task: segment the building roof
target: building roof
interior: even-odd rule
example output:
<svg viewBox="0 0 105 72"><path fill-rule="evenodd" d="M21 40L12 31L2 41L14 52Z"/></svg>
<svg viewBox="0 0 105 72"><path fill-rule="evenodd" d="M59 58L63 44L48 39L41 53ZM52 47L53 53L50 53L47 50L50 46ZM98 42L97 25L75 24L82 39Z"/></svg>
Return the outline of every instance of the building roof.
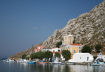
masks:
<svg viewBox="0 0 105 72"><path fill-rule="evenodd" d="M77 46L81 46L83 44L69 44L72 45Z"/></svg>

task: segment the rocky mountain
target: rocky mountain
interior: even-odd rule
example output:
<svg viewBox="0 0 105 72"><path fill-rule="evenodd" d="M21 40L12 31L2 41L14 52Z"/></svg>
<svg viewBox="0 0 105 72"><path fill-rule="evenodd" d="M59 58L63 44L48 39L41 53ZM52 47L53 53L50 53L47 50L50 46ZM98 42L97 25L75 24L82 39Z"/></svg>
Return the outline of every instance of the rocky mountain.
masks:
<svg viewBox="0 0 105 72"><path fill-rule="evenodd" d="M71 34L74 35L75 41L77 43L87 44L93 46L97 44L100 44L105 45L105 0L100 4L98 5L89 12L82 14L78 17L70 20L68 21L66 26L62 29L60 30L56 30L48 39L44 41L42 45L43 45L48 48L51 48L56 47L56 43L63 40L63 36Z"/></svg>
<svg viewBox="0 0 105 72"><path fill-rule="evenodd" d="M24 51L18 53L8 58L11 58L17 60L21 58L23 54L30 55L32 53L33 53L34 48L37 48L35 47L39 46L43 44L41 43L37 44L36 46L32 46L32 48L30 48Z"/></svg>
<svg viewBox="0 0 105 72"><path fill-rule="evenodd" d="M73 35L75 39L75 43L81 43L85 45L86 44L90 45L91 46L95 46L96 44L100 44L104 45L104 52L105 50L105 0L100 4L98 5L89 12L82 14L78 17L70 20L68 21L66 26L62 29L61 30L57 30L49 37L48 38L48 39L44 41L41 45L45 46L47 48L52 48L56 47L56 43L60 41L63 41L63 36L71 34ZM11 57L19 57L23 54L25 53L28 54L31 52L32 52L33 48L31 48L23 52L21 52Z"/></svg>

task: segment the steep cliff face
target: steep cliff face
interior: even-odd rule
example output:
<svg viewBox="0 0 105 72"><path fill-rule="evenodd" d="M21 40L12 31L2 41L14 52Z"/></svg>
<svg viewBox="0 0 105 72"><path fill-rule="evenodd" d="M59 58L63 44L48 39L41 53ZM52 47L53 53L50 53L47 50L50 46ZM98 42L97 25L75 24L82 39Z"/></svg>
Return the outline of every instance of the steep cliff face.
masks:
<svg viewBox="0 0 105 72"><path fill-rule="evenodd" d="M68 22L66 26L64 28L60 30L56 30L48 39L44 41L42 45L43 45L48 48L51 48L56 47L56 43L63 40L63 36L71 34L74 35L75 39L76 44L77 43L88 44L92 46L97 45L95 44L100 44L105 45L105 0L103 2L91 10L90 12L86 13L83 14L78 17L79 18L72 19L69 21Z"/></svg>
<svg viewBox="0 0 105 72"><path fill-rule="evenodd" d="M56 43L63 40L63 37L66 35L72 34L74 36L76 44L77 43L87 44L93 46L97 44L101 44L104 45L105 48L105 1L105 0L100 4L98 5L89 12L87 13L85 13L74 19L72 19L68 21L66 26L62 29L61 30L57 30L46 40L42 43L39 45L42 45L46 47L47 48L52 48L56 47ZM28 55L28 54L32 53L33 49L34 48L31 48L27 50L19 53L11 57L14 58L20 58L24 53ZM105 49L104 47L103 50L104 53L105 51Z"/></svg>

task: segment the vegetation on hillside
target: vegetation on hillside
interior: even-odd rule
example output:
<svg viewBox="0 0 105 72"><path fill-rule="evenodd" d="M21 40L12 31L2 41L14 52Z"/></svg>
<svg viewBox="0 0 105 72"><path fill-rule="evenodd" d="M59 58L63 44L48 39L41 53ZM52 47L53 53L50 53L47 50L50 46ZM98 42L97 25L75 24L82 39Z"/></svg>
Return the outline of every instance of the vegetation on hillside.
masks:
<svg viewBox="0 0 105 72"><path fill-rule="evenodd" d="M97 53L99 53L103 47L102 46L101 44L97 44L95 47Z"/></svg>
<svg viewBox="0 0 105 72"><path fill-rule="evenodd" d="M90 46L86 45L82 48L81 52L82 51L84 53L91 53L92 50Z"/></svg>
<svg viewBox="0 0 105 72"><path fill-rule="evenodd" d="M22 55L22 59L26 59L26 56L28 55L24 54Z"/></svg>
<svg viewBox="0 0 105 72"><path fill-rule="evenodd" d="M62 54L66 61L70 59L71 58L71 54L70 51L66 50L64 50L63 49Z"/></svg>
<svg viewBox="0 0 105 72"><path fill-rule="evenodd" d="M60 58L62 56L60 54L56 52L55 54L55 58L56 57Z"/></svg>
<svg viewBox="0 0 105 72"><path fill-rule="evenodd" d="M62 45L62 41L56 43L56 47L58 47L58 48Z"/></svg>
<svg viewBox="0 0 105 72"><path fill-rule="evenodd" d="M37 52L30 55L30 58L33 59L40 59L47 58L45 59L52 58L53 55L52 52L48 51L44 52L39 51L41 52Z"/></svg>

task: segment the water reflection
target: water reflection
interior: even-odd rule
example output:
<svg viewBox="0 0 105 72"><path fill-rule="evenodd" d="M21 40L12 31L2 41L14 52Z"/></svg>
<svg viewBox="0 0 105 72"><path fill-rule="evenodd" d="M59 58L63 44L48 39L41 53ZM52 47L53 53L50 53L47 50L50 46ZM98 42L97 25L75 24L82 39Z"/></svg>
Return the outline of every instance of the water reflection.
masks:
<svg viewBox="0 0 105 72"><path fill-rule="evenodd" d="M93 72L105 72L105 65L103 66L93 66Z"/></svg>
<svg viewBox="0 0 105 72"><path fill-rule="evenodd" d="M105 66L97 66L83 65L66 65L52 64L33 64L19 63L0 63L0 72L105 72Z"/></svg>
<svg viewBox="0 0 105 72"><path fill-rule="evenodd" d="M96 66L82 65L63 65L56 64L52 65L37 65L36 68L37 66L36 71L39 72L43 72L41 71L46 72L105 72L105 66Z"/></svg>

